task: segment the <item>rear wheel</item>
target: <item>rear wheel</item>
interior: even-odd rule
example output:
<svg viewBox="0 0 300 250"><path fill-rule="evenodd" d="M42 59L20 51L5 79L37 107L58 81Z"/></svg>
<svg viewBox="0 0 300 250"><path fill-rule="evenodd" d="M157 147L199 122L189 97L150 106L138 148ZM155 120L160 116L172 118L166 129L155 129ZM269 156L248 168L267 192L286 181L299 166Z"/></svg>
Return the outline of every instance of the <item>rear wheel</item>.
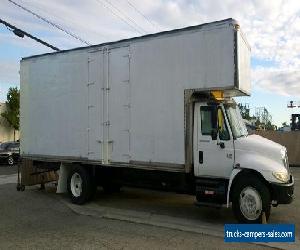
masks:
<svg viewBox="0 0 300 250"><path fill-rule="evenodd" d="M235 215L238 221L242 223L262 223L262 218L264 212L267 220L268 220L270 215L271 205L270 195L268 187L260 180L256 177L247 177L247 179L245 178L240 179L234 186L232 197L232 208Z"/></svg>
<svg viewBox="0 0 300 250"><path fill-rule="evenodd" d="M94 178L89 168L88 167L80 166L77 166L73 167L69 174L67 182L68 192L72 202L76 204L82 204L90 200L93 196L96 190L96 187Z"/></svg>

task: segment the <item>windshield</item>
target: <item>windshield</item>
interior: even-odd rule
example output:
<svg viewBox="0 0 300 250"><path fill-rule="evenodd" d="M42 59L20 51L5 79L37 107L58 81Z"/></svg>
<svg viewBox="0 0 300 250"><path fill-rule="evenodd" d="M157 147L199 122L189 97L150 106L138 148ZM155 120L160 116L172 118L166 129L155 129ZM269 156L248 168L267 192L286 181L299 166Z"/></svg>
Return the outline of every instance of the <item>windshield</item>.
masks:
<svg viewBox="0 0 300 250"><path fill-rule="evenodd" d="M240 113L240 111L237 105L235 104L227 104L226 103L225 108L227 115L234 137L237 138L248 135L247 129Z"/></svg>

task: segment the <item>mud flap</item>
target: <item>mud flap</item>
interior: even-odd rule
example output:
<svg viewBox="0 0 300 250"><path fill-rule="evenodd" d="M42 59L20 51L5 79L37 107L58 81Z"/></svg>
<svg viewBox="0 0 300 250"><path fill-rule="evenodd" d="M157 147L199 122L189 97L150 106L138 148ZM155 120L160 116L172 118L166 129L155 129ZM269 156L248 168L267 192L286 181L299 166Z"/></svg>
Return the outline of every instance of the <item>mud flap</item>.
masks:
<svg viewBox="0 0 300 250"><path fill-rule="evenodd" d="M58 184L56 193L67 193L67 180L70 169L70 167L66 165L61 164L60 166L59 175Z"/></svg>

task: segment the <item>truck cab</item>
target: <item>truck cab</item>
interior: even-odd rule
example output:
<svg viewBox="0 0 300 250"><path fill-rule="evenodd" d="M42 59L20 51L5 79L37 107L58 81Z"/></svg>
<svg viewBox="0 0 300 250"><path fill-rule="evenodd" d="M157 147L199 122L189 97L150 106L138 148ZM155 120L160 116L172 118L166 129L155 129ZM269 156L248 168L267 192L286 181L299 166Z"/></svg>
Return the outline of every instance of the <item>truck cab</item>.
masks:
<svg viewBox="0 0 300 250"><path fill-rule="evenodd" d="M264 213L267 219L269 218L271 205L292 203L294 180L289 168L286 148L272 141L257 135L249 135L240 113L238 106L232 98L219 100L194 103L194 125L193 138L194 172L196 183L196 196L198 205L232 204L233 211L238 220L244 222L253 223L260 222Z"/></svg>

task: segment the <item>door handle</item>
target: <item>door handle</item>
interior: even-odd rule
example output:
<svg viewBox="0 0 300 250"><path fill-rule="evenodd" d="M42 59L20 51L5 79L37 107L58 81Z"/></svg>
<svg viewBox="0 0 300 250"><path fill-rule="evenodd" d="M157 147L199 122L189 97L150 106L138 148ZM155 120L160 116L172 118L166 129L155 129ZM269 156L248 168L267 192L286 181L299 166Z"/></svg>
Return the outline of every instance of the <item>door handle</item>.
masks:
<svg viewBox="0 0 300 250"><path fill-rule="evenodd" d="M203 164L203 151L199 151L199 163L202 164Z"/></svg>
<svg viewBox="0 0 300 250"><path fill-rule="evenodd" d="M220 148L224 149L225 147L225 146L224 142L221 142L216 144L220 146Z"/></svg>

